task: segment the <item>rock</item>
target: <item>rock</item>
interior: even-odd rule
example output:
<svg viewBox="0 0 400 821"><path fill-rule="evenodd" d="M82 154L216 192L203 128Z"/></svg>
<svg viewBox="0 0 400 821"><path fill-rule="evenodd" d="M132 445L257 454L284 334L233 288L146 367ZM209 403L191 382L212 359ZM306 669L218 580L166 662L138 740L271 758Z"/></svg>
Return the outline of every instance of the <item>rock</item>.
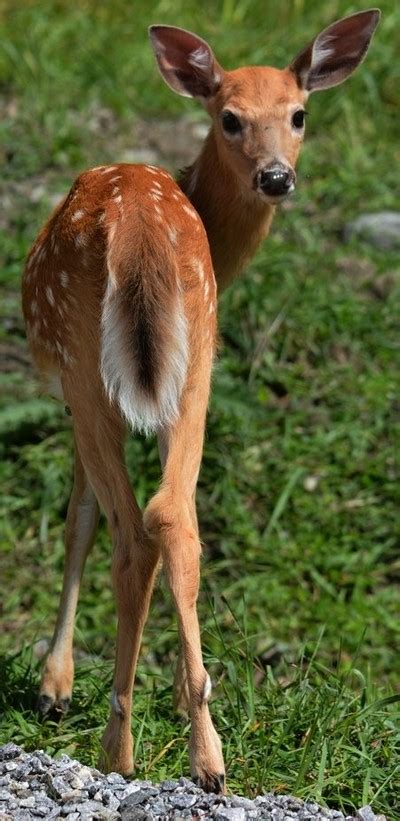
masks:
<svg viewBox="0 0 400 821"><path fill-rule="evenodd" d="M36 802L35 803L35 798L36 797L32 796L31 797L23 798L20 801L20 805L21 807L29 809L34 807Z"/></svg>
<svg viewBox="0 0 400 821"><path fill-rule="evenodd" d="M348 240L354 236L358 237L375 247L382 250L394 250L400 247L400 212L384 211L380 212L361 215L345 226L344 233L345 240Z"/></svg>
<svg viewBox="0 0 400 821"><path fill-rule="evenodd" d="M143 808L136 806L120 810L121 814L121 821L153 821L153 815L147 812Z"/></svg>
<svg viewBox="0 0 400 821"><path fill-rule="evenodd" d="M216 811L215 817L216 821L246 821L246 812L244 808L235 807L225 807Z"/></svg>
<svg viewBox="0 0 400 821"><path fill-rule="evenodd" d="M1 747L0 748L0 761L7 761L15 758L20 756L22 752L22 749L14 743L10 742Z"/></svg>
<svg viewBox="0 0 400 821"><path fill-rule="evenodd" d="M170 802L173 807L180 810L187 809L193 806L196 802L196 796L188 794L182 793L183 794L171 795Z"/></svg>
<svg viewBox="0 0 400 821"><path fill-rule="evenodd" d="M18 764L14 761L6 761L4 765L4 770L7 772L11 772L17 770L18 766Z"/></svg>
<svg viewBox="0 0 400 821"><path fill-rule="evenodd" d="M253 801L245 797L234 795L230 797L230 803L232 807L237 808L242 808L250 811L255 809L255 805Z"/></svg>
<svg viewBox="0 0 400 821"><path fill-rule="evenodd" d="M369 806L361 808L355 816L344 817L341 812L322 808L314 801L304 802L291 796L267 794L251 800L242 796L224 796L205 793L188 778L166 780L159 786L143 780L128 781L116 773L105 775L64 755L55 760L40 751L29 755L14 744L0 747L0 821L26 821L37 818L49 821L60 818L74 821L173 821L196 818L208 821L291 821L387 821L383 816L376 816Z"/></svg>
<svg viewBox="0 0 400 821"><path fill-rule="evenodd" d="M166 780L162 782L161 781L160 787L161 791L166 792L171 792L175 791L179 784L179 782L175 780Z"/></svg>
<svg viewBox="0 0 400 821"><path fill-rule="evenodd" d="M121 801L120 807L120 811L127 808L131 808L147 802L149 798L149 795L147 791L142 789L139 789L129 795Z"/></svg>
<svg viewBox="0 0 400 821"><path fill-rule="evenodd" d="M357 821L376 821L376 816L372 809L368 804L358 810L356 816Z"/></svg>

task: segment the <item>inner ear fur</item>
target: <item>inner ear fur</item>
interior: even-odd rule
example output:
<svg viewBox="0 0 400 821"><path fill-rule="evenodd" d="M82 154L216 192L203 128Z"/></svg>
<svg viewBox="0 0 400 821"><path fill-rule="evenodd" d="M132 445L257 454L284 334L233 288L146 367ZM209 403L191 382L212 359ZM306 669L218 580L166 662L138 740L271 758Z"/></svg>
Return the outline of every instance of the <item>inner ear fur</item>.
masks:
<svg viewBox="0 0 400 821"><path fill-rule="evenodd" d="M380 9L371 9L344 18L334 23L325 29L298 54L289 67L295 74L300 87L309 92L332 87L341 83L350 76L364 58L380 18Z"/></svg>
<svg viewBox="0 0 400 821"><path fill-rule="evenodd" d="M206 99L214 95L220 86L223 78L223 71L207 42L193 33L184 29L172 26L154 25L149 28L150 39L161 75L171 89L182 96L197 97Z"/></svg>

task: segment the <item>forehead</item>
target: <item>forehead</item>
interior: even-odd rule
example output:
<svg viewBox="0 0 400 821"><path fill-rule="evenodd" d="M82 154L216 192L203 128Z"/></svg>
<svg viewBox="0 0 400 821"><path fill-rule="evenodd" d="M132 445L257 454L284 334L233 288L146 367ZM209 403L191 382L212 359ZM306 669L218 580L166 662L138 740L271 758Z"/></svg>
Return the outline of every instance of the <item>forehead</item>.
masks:
<svg viewBox="0 0 400 821"><path fill-rule="evenodd" d="M271 67L247 67L225 72L222 86L217 95L217 103L220 108L230 107L238 112L251 111L255 113L262 112L271 107L302 103L306 96L299 88L294 74L288 68L281 70Z"/></svg>

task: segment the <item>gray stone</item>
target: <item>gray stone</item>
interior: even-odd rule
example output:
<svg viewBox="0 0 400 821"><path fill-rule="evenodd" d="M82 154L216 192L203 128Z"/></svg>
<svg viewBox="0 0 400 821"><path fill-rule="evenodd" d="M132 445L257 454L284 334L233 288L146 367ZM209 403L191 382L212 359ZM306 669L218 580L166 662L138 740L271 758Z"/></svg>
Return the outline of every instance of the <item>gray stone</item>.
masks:
<svg viewBox="0 0 400 821"><path fill-rule="evenodd" d="M0 761L7 761L19 757L23 752L21 748L15 744L10 742L0 747Z"/></svg>
<svg viewBox="0 0 400 821"><path fill-rule="evenodd" d="M73 790L69 789L68 792L62 794L60 800L62 804L74 804L89 800L87 794L82 794L82 792L78 790Z"/></svg>
<svg viewBox="0 0 400 821"><path fill-rule="evenodd" d="M71 787L75 790L82 790L84 786L84 781L80 778L78 776L74 776L70 781L70 783Z"/></svg>
<svg viewBox="0 0 400 821"><path fill-rule="evenodd" d="M246 821L246 813L244 808L236 807L225 807L220 809L216 812L215 817L216 821Z"/></svg>
<svg viewBox="0 0 400 821"><path fill-rule="evenodd" d="M12 772L18 769L18 764L14 761L6 761L4 765L4 768L6 772Z"/></svg>
<svg viewBox="0 0 400 821"><path fill-rule="evenodd" d="M76 821L176 821L194 817L208 821L251 821L330 821L345 821L341 812L319 807L315 801L304 802L290 796L267 794L252 800L242 796L226 796L207 794L186 778L165 780L159 787L148 781L127 781L118 774L104 775L64 755L55 761L40 751L34 754L26 754L15 745L7 745L6 750L0 747L0 806L0 821L26 821L32 818L51 820L61 817ZM383 816L376 816L369 806L360 809L356 816L348 816L346 821L386 821Z"/></svg>
<svg viewBox="0 0 400 821"><path fill-rule="evenodd" d="M160 787L161 791L166 792L171 792L175 791L179 784L179 782L171 779L172 780L166 780L162 782L161 781Z"/></svg>
<svg viewBox="0 0 400 821"><path fill-rule="evenodd" d="M187 792L193 792L197 790L198 789L192 780L185 777L180 777L179 782L179 787L183 788Z"/></svg>
<svg viewBox="0 0 400 821"><path fill-rule="evenodd" d="M110 784L125 784L126 782L122 775L117 773L112 772L114 773L110 773L105 776L105 780Z"/></svg>
<svg viewBox="0 0 400 821"><path fill-rule="evenodd" d="M370 806L366 805L358 810L356 816L357 821L376 821L376 817Z"/></svg>
<svg viewBox="0 0 400 821"><path fill-rule="evenodd" d="M102 802L108 809L112 810L116 810L119 808L120 802L114 795L110 790L104 790L102 796Z"/></svg>
<svg viewBox="0 0 400 821"><path fill-rule="evenodd" d="M400 247L400 212L383 211L381 212L365 214L361 215L345 226L344 235L346 240L355 236L382 250L394 250Z"/></svg>
<svg viewBox="0 0 400 821"><path fill-rule="evenodd" d="M232 807L242 808L246 810L255 810L255 805L253 801L245 797L234 795L230 797L230 803Z"/></svg>
<svg viewBox="0 0 400 821"><path fill-rule="evenodd" d="M153 815L149 813L139 806L135 806L123 809L120 808L121 817L121 821L153 821Z"/></svg>
<svg viewBox="0 0 400 821"><path fill-rule="evenodd" d="M65 778L58 775L54 776L47 772L46 777L46 782L49 788L49 792L51 796L58 799L63 797L65 795L71 793L71 789L69 781L65 780Z"/></svg>
<svg viewBox="0 0 400 821"><path fill-rule="evenodd" d="M189 794L181 793L183 794L179 794L171 795L169 800L172 807L183 810L183 809L187 809L193 806L196 802L196 796Z"/></svg>
<svg viewBox="0 0 400 821"><path fill-rule="evenodd" d="M124 809L140 805L148 802L149 796L147 790L139 789L129 795L121 801L120 808L120 812Z"/></svg>
<svg viewBox="0 0 400 821"><path fill-rule="evenodd" d="M20 806L24 808L28 808L29 809L34 807L35 805L35 798L36 797L32 796L30 797L24 798L20 800Z"/></svg>
<svg viewBox="0 0 400 821"><path fill-rule="evenodd" d="M168 811L168 807L164 801L155 799L151 803L151 812L153 816L158 816L165 817Z"/></svg>

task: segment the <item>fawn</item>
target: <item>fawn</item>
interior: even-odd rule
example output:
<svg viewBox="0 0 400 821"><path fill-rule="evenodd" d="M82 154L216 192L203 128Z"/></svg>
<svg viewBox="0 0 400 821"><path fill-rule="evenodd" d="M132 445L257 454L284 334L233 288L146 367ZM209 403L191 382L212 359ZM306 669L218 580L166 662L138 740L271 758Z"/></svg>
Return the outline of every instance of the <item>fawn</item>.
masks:
<svg viewBox="0 0 400 821"><path fill-rule="evenodd" d="M162 76L175 92L199 98L214 122L198 160L183 173L178 186L166 171L149 165L115 164L83 172L41 232L28 257L23 279L23 307L32 355L44 382L68 405L72 413L75 445L75 478L67 515L65 538L66 554L63 588L55 632L43 670L38 707L42 714L67 711L73 686L73 627L84 562L94 540L100 506L106 514L113 541L112 573L118 614L117 643L110 717L102 741L102 766L128 775L133 769L131 722L132 691L136 664L157 566L162 559L177 611L181 650L174 686L176 706L189 709L191 721L190 756L192 777L207 790L224 791L224 766L220 741L209 715L210 680L203 664L196 604L199 585L200 548L195 502L216 333L216 286L213 269L222 288L242 269L268 231L276 204L294 189L295 165L304 134L304 105L309 93L341 83L363 59L380 16L376 9L347 17L324 30L283 70L251 67L224 72L206 42L190 32L170 26L151 26L150 35ZM123 451L126 426L158 435L162 474L161 486L142 516L129 483Z"/></svg>

